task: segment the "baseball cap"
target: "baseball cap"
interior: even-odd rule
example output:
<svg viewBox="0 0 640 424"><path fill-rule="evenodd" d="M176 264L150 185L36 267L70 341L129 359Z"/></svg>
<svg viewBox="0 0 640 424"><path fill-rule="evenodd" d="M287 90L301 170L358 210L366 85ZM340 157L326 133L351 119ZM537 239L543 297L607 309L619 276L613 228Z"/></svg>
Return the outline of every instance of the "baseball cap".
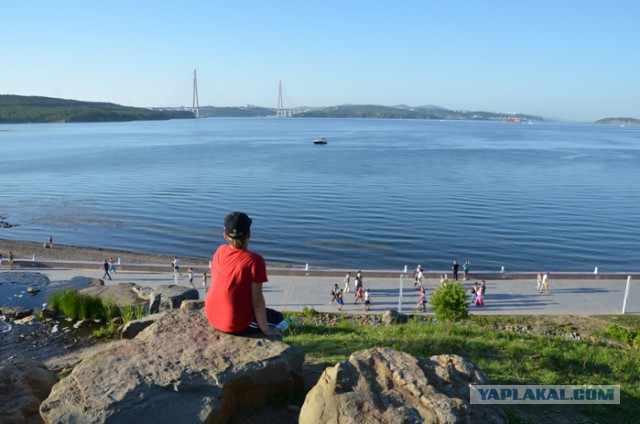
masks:
<svg viewBox="0 0 640 424"><path fill-rule="evenodd" d="M236 239L241 238L245 236L249 230L252 223L252 219L245 213L236 211L229 214L225 217L224 222L224 226L226 234L231 238Z"/></svg>

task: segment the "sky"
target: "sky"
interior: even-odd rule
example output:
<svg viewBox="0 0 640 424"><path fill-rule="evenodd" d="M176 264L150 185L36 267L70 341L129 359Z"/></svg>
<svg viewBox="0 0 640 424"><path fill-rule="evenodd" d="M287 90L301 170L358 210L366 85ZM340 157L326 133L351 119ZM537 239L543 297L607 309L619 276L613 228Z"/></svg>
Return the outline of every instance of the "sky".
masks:
<svg viewBox="0 0 640 424"><path fill-rule="evenodd" d="M279 84L282 80L284 108L346 104L435 105L450 109L526 113L560 120L590 122L607 117L640 117L640 4L637 0L581 1L568 0L510 1L354 0L292 1L162 1L0 0L0 94L32 95L105 102L137 107L192 106L193 74L196 69L200 106L243 106L249 104L277 108Z"/></svg>

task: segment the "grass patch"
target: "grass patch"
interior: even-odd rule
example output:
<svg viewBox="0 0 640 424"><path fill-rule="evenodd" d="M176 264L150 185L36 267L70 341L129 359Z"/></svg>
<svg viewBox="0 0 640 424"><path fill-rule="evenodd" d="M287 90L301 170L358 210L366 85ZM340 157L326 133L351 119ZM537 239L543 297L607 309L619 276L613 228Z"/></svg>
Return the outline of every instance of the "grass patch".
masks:
<svg viewBox="0 0 640 424"><path fill-rule="evenodd" d="M103 319L105 316L105 311L103 303L100 298L80 293L72 289L52 293L49 302L49 308L59 311L66 316L74 320L91 319Z"/></svg>
<svg viewBox="0 0 640 424"><path fill-rule="evenodd" d="M296 317L285 337L286 343L300 347L305 353L307 361L331 366L338 362L347 360L351 353L363 349L386 346L421 357L443 354L457 354L471 359L484 371L493 384L619 384L621 388L621 405L573 405L569 408L559 408L553 405L520 405L506 409L510 417L534 417L550 415L562 418L569 411L574 416L614 422L634 422L637 416L640 399L640 351L631 347L614 346L600 340L586 340L576 341L563 338L532 334L523 334L495 329L491 325L512 324L507 317L474 317L472 322L452 323L438 323L417 318L409 319L407 323L385 326L362 325L358 318L337 317L333 326L313 325L308 316ZM556 322L558 329L584 331L572 322ZM527 317L518 318L524 326ZM522 422L531 422L529 418L523 418ZM551 326L553 322L541 325Z"/></svg>

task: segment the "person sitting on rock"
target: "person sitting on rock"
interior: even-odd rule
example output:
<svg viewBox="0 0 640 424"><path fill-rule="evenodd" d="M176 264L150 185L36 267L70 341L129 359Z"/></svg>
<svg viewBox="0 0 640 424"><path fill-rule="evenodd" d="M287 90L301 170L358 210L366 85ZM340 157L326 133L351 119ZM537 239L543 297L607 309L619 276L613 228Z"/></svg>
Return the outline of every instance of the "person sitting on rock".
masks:
<svg viewBox="0 0 640 424"><path fill-rule="evenodd" d="M283 332L277 326L284 318L282 313L266 307L262 285L268 281L265 260L261 255L248 250L251 233L250 228L253 220L244 212L232 212L224 218L224 237L228 243L219 247L213 256L210 269L211 273L210 287L205 302L205 315L212 326L219 331L236 335L245 335L262 331L266 336L282 336Z"/></svg>

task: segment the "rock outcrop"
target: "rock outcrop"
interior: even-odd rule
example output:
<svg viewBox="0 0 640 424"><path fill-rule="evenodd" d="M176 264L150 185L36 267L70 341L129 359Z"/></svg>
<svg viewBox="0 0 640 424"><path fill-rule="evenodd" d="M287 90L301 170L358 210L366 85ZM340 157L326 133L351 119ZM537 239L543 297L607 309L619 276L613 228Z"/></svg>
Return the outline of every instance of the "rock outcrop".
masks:
<svg viewBox="0 0 640 424"><path fill-rule="evenodd" d="M39 405L49 394L51 389L58 380L55 375L40 362L21 358L8 359L0 363L0 423L37 423L42 422L39 413Z"/></svg>
<svg viewBox="0 0 640 424"><path fill-rule="evenodd" d="M7 320L10 321L19 320L29 316L33 314L33 308L30 308L18 306L0 306L0 315L4 315Z"/></svg>
<svg viewBox="0 0 640 424"><path fill-rule="evenodd" d="M348 361L326 369L317 384L308 394L301 410L299 424L337 423L396 423L417 422L460 423L483 422L500 423L508 421L503 411L496 405L470 405L469 400L469 384L488 384L483 372L471 361L456 355L442 355L424 359L388 348L374 348L353 353Z"/></svg>
<svg viewBox="0 0 640 424"><path fill-rule="evenodd" d="M50 396L42 404L40 410L45 422L109 422L128 423L151 422L226 422L239 408L253 404L259 405L271 394L284 390L301 390L302 382L297 371L304 361L303 352L278 340L261 337L251 338L226 335L212 329L201 311L173 310L162 316L157 322L140 333L136 338L109 345L82 361L70 375L54 386Z"/></svg>
<svg viewBox="0 0 640 424"><path fill-rule="evenodd" d="M176 285L162 285L153 290L153 296L160 295L160 312L176 309L180 308L183 301L186 300L199 300L199 294L198 290Z"/></svg>
<svg viewBox="0 0 640 424"><path fill-rule="evenodd" d="M91 283L90 287L80 290L80 292L92 296L99 297L104 301L112 301L119 306L132 305L143 302L141 300L133 289L138 287L138 285L134 283L127 283L125 282L106 286L102 280L94 279Z"/></svg>
<svg viewBox="0 0 640 424"><path fill-rule="evenodd" d="M199 300L199 293L197 290L181 286L171 285L162 285L155 289L146 288L130 282L123 282L116 284L105 285L102 280L93 281L89 287L81 290L81 292L90 295L99 297L105 300L112 300L119 306L123 306L149 302L149 309L153 309L157 312L166 311L179 308L184 300ZM153 302L155 299L159 303L157 308L153 308Z"/></svg>
<svg viewBox="0 0 640 424"><path fill-rule="evenodd" d="M381 316L381 322L386 325L391 325L399 323L407 323L407 316L395 310L386 310Z"/></svg>

